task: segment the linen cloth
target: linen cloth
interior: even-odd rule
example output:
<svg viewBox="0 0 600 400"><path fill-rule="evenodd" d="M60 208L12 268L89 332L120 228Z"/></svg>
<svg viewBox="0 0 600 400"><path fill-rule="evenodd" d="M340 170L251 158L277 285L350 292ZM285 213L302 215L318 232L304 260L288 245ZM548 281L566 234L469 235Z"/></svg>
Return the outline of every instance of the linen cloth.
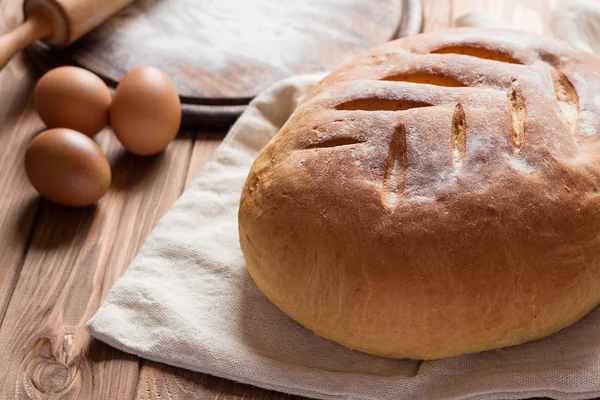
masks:
<svg viewBox="0 0 600 400"><path fill-rule="evenodd" d="M322 75L308 75L289 79L274 85L256 98L232 128L212 159L149 236L136 258L109 293L98 311L88 324L88 329L94 337L124 351L152 360L282 392L323 399L508 399L536 397L550 397L558 399L581 399L600 397L600 307L575 324L543 340L508 348L433 361L393 360L366 355L321 338L293 321L271 304L255 285L246 270L238 241L237 212L241 189L254 158L285 122L309 88L321 79Z"/></svg>

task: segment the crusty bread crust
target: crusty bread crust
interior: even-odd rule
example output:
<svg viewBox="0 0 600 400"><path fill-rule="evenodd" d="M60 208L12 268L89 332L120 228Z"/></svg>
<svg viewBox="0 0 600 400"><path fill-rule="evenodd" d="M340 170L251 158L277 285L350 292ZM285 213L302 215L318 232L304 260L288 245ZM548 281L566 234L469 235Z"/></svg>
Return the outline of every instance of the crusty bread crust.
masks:
<svg viewBox="0 0 600 400"><path fill-rule="evenodd" d="M600 59L557 40L519 32L470 29L458 29L401 39L372 49L329 75L315 87L254 162L242 194L239 215L240 242L250 274L267 297L286 314L319 335L367 353L396 358L432 359L514 345L546 336L575 322L600 303L600 142L597 135L600 124Z"/></svg>

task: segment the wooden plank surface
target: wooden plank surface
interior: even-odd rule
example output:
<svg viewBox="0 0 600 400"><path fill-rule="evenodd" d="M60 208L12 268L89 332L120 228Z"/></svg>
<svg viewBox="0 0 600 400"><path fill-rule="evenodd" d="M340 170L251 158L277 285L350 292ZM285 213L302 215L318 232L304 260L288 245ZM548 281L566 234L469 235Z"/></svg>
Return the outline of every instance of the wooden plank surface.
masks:
<svg viewBox="0 0 600 400"><path fill-rule="evenodd" d="M96 139L106 153L113 169L113 184L108 194L95 206L79 209L60 207L39 199L27 181L21 164L27 141L44 127L32 108L31 90L37 76L26 59L20 56L0 73L0 119L0 253L2 257L0 274L0 399L141 399L145 400L216 399L290 399L294 397L139 359L92 340L85 329L85 323L95 311L112 285L124 271L153 227L210 157L222 138L220 132L185 132L160 156L145 158L126 154L107 128ZM523 2L516 0L424 0L425 31L445 29L458 15L473 9L490 10L500 15L515 27L536 32L546 32L549 11L556 1L532 0ZM0 31L8 30L20 20L20 1L0 0Z"/></svg>
<svg viewBox="0 0 600 400"><path fill-rule="evenodd" d="M41 125L30 107L31 98L30 93L35 78L20 54L0 73L0 91L3 99L11 99L3 101L0 110L0 163L1 170L0 177L0 252L2 259L0 270L0 327L18 278L29 238L38 203L36 193L26 181L21 158L26 145L26 140ZM0 3L0 30L6 30L14 27L20 17L20 9L14 2L4 1ZM20 131L30 132L24 138Z"/></svg>
<svg viewBox="0 0 600 400"><path fill-rule="evenodd" d="M114 137L107 130L100 135L98 142L105 151L114 169L112 189L98 205L79 209L62 207L43 201L20 276L0 330L0 347L7 350L0 354L0 392L10 398L41 398L55 393L68 398L92 399L99 398L132 398L136 387L139 367L137 358L110 349L98 342L92 342L84 326L98 307L102 296L126 267L155 223L166 211L182 190L193 143L188 136L174 142L167 151L156 157L141 158L125 153Z"/></svg>

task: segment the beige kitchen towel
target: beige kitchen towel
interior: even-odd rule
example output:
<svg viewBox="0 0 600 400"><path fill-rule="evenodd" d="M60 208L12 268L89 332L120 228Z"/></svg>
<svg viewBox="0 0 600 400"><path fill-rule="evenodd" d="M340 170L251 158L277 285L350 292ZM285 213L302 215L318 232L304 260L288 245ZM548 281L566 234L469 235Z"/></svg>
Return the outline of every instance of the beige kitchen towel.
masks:
<svg viewBox="0 0 600 400"><path fill-rule="evenodd" d="M319 80L321 76L303 76L281 82L259 96L233 127L214 157L150 235L136 259L112 289L88 327L93 336L119 349L145 358L274 390L323 399L505 399L544 396L562 399L579 399L600 396L600 308L596 310L575 325L541 341L495 351L427 362L378 358L348 349L317 336L287 317L265 298L248 275L238 242L237 215L239 196L250 166L259 151L284 123L308 88Z"/></svg>

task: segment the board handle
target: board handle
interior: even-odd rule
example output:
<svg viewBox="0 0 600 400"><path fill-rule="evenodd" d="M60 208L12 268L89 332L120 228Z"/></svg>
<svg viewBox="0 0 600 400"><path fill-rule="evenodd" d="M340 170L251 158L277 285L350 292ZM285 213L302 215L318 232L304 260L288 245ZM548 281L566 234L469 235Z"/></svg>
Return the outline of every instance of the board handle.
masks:
<svg viewBox="0 0 600 400"><path fill-rule="evenodd" d="M20 25L10 32L0 36L0 69L1 71L15 55L37 40L46 38L52 35L53 31L53 25L51 21L39 14L36 13L31 15Z"/></svg>

